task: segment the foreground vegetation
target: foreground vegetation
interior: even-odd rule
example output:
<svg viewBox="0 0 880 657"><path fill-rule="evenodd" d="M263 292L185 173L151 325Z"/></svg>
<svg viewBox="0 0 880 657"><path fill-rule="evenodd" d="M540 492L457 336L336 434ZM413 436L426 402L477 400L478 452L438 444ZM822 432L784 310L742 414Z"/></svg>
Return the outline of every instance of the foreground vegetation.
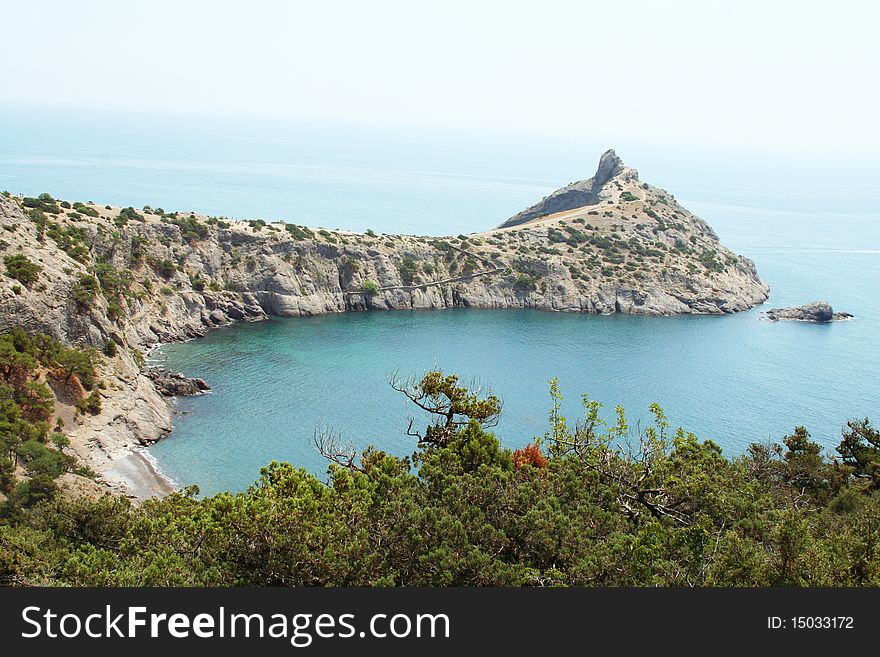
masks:
<svg viewBox="0 0 880 657"><path fill-rule="evenodd" d="M572 427L560 413L560 392L552 381L549 433L521 450L506 450L489 430L502 409L500 400L467 390L455 377L431 371L422 380L392 383L432 418L425 431L409 425L419 449L409 458L399 458L371 448L358 455L332 434L316 435L316 445L331 462L327 483L287 463L271 463L247 492L197 499L195 488L137 506L120 497L70 501L54 495L30 505L7 500L0 523L0 582L7 585L383 585L451 585L840 586L880 584L880 434L866 421L850 422L834 459L827 460L802 427L778 445L752 445L744 456L725 458L718 446L680 430L671 432L660 408L652 407L654 426L634 433L620 408L615 422L606 425L597 402L584 398L584 418Z"/></svg>
<svg viewBox="0 0 880 657"><path fill-rule="evenodd" d="M99 413L101 408L101 399L97 389L103 385L97 378L95 367L99 357L95 351L65 347L53 338L40 334L31 337L21 329L0 335L0 522L9 517L15 518L40 502L52 499L58 493L57 478L66 473L91 474L71 455L64 452L70 441L64 431L64 420L56 414L55 391L76 406L75 413Z"/></svg>

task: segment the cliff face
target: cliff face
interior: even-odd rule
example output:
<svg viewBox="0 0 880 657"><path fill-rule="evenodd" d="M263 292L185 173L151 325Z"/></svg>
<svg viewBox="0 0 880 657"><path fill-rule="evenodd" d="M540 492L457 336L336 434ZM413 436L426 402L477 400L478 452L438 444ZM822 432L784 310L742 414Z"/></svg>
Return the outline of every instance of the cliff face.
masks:
<svg viewBox="0 0 880 657"><path fill-rule="evenodd" d="M66 343L102 347L109 339L119 345L118 354L105 361L102 374L110 381L101 415L82 419L73 448L97 471L108 471L108 461L132 444L152 442L171 429L171 409L138 366L138 354L152 343L192 338L215 326L274 315L296 316L353 310L463 307L482 308L521 308L611 314L728 313L747 309L766 300L769 288L759 278L751 261L724 248L708 225L679 205L669 193L639 182L637 174L609 150L593 178L564 187L496 229L466 236L437 238L315 230L299 226L238 221L151 209L135 210L53 200L0 197L0 257L23 256L40 268L35 280L26 284L15 278L16 262L5 263L0 272L0 329L15 325L50 334Z"/></svg>

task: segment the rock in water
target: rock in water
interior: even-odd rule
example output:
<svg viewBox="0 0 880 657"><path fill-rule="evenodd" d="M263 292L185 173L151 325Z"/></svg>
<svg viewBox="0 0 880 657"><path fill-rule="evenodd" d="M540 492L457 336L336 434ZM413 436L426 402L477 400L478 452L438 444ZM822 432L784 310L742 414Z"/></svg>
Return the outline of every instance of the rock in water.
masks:
<svg viewBox="0 0 880 657"><path fill-rule="evenodd" d="M165 369L157 368L148 371L147 375L155 384L161 394L168 397L179 396L193 396L202 394L211 388L204 379L187 377L180 373L173 373Z"/></svg>
<svg viewBox="0 0 880 657"><path fill-rule="evenodd" d="M804 321L822 323L851 318L851 314L843 312L839 313L834 313L831 305L824 301L816 301L798 307L778 308L771 309L766 312L766 318L775 321L783 320L798 321Z"/></svg>

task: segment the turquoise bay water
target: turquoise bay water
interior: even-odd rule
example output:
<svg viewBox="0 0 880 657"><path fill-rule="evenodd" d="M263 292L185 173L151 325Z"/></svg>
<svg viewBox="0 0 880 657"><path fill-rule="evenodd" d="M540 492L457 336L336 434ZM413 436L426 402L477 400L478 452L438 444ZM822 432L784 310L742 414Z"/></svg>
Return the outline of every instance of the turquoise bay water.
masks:
<svg viewBox="0 0 880 657"><path fill-rule="evenodd" d="M833 444L845 419L880 409L877 388L853 388L853 381L869 382L876 374L876 364L860 358L872 336L868 319L829 326L760 322L754 312L731 317L602 317L522 311L457 310L382 312L274 320L215 331L203 340L164 348L169 366L209 379L215 392L202 398L179 399L176 432L150 449L164 471L178 481L198 483L205 492L246 487L260 467L273 459L284 459L321 473L326 465L310 444L316 426L332 427L358 446L372 444L401 455L412 452L413 440L405 435L406 418L418 411L385 383L391 372L418 373L437 366L489 385L506 403L497 432L507 446L519 446L547 429L547 380L556 375L567 397L566 411L575 418L579 393L586 392L607 405L624 404L633 419L646 419L648 403L658 400L674 423L720 443L729 452L738 453L750 442L778 438L797 424L806 424L825 445Z"/></svg>
<svg viewBox="0 0 880 657"><path fill-rule="evenodd" d="M560 378L569 417L577 417L579 394L588 393L608 406L624 404L632 420L647 420L649 403L660 402L672 422L720 444L730 454L740 453L750 442L776 439L803 423L824 446L833 447L847 418L880 415L877 344L880 333L880 216L880 164L875 160L785 158L617 143L617 150L648 181L667 188L714 227L726 245L754 259L763 278L773 286L769 305L793 305L821 298L858 319L826 326L760 321L760 309L728 317L601 317L522 311L439 311L370 313L284 319L220 329L197 341L164 347L160 356L168 366L208 380L215 390L208 396L179 400L174 434L150 449L161 469L181 484L197 483L205 493L246 488L271 459L285 459L321 474L326 466L310 444L316 426L332 427L361 448L370 444L404 455L414 448L404 429L416 409L385 383L389 373L416 374L437 367L489 385L506 403L497 431L505 445L518 446L547 430L547 379ZM315 226L426 234L454 234L489 228L568 181L590 176L606 143L588 139L560 141L370 128L19 110L0 107L0 189L127 205L150 205L250 218L287 219Z"/></svg>

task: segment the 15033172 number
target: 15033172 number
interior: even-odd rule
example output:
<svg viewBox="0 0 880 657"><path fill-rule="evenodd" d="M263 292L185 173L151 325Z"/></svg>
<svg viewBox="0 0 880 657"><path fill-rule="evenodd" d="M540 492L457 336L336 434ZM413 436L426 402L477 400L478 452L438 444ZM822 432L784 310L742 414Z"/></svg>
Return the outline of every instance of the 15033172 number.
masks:
<svg viewBox="0 0 880 657"><path fill-rule="evenodd" d="M853 629L853 617L841 616L797 616L790 619L792 629Z"/></svg>

